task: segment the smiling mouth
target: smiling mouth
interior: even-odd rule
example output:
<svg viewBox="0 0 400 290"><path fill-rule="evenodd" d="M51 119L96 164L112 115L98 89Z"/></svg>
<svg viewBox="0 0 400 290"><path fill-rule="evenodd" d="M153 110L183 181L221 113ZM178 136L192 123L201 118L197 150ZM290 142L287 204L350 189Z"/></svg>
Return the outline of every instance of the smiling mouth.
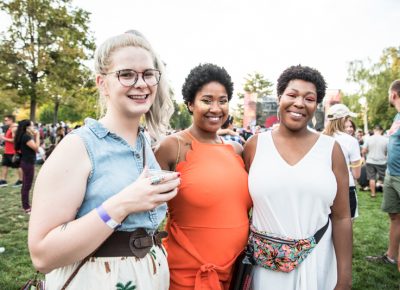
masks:
<svg viewBox="0 0 400 290"><path fill-rule="evenodd" d="M147 95L128 95L127 97L133 100L144 100L148 98L149 94L145 94Z"/></svg>
<svg viewBox="0 0 400 290"><path fill-rule="evenodd" d="M289 112L289 114L295 117L305 117L305 114L300 113L296 112Z"/></svg>
<svg viewBox="0 0 400 290"><path fill-rule="evenodd" d="M214 121L214 122L218 121L222 119L222 116L207 116L206 118L210 120L210 121Z"/></svg>

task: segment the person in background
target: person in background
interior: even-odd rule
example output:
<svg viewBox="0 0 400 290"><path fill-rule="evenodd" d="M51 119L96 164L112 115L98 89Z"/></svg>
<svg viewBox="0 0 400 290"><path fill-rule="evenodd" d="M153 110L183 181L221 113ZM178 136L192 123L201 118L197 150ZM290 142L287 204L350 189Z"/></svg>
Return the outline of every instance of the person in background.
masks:
<svg viewBox="0 0 400 290"><path fill-rule="evenodd" d="M254 135L256 135L262 132L262 129L260 125L256 125L254 129Z"/></svg>
<svg viewBox="0 0 400 290"><path fill-rule="evenodd" d="M56 130L55 145L57 146L65 136L65 129L63 127L59 126Z"/></svg>
<svg viewBox="0 0 400 290"><path fill-rule="evenodd" d="M396 109L397 113L394 118L391 128L388 131L389 141L387 149L387 169L384 181L383 193L382 210L388 214L390 219L389 238L389 243L387 251L384 254L376 256L367 256L366 260L389 264L398 265L400 271L400 198L400 78L391 83L388 92L388 100L390 105Z"/></svg>
<svg viewBox="0 0 400 290"><path fill-rule="evenodd" d="M0 147L4 146L4 140L1 138L4 137L3 129L4 125L3 127L2 123L0 123L1 124L0 127Z"/></svg>
<svg viewBox="0 0 400 290"><path fill-rule="evenodd" d="M369 189L369 182L367 178L366 166L365 161L365 155L362 150L362 147L364 143L363 137L363 133L361 129L356 130L356 126L354 122L353 122L351 118L347 118L346 122L345 123L345 129L344 129L346 133L356 138L359 143L360 150L362 163L360 171L360 176L357 180L357 182L360 187L363 191L368 191Z"/></svg>
<svg viewBox="0 0 400 290"><path fill-rule="evenodd" d="M43 142L44 142L45 137L45 133L43 129L43 125L40 123L36 123L35 126L38 131L39 131L40 141Z"/></svg>
<svg viewBox="0 0 400 290"><path fill-rule="evenodd" d="M356 128L355 124L351 118L347 118L345 122L345 124L344 131L348 134L353 137L355 137L355 128Z"/></svg>
<svg viewBox="0 0 400 290"><path fill-rule="evenodd" d="M252 135L253 137L253 134L250 126L248 125L247 124L246 128L243 129L241 133L241 134L245 141L247 141Z"/></svg>
<svg viewBox="0 0 400 290"><path fill-rule="evenodd" d="M184 101L193 117L193 124L187 129L166 137L156 151L156 158L164 170L175 170L181 174L181 183L177 196L168 202L169 213L166 228L169 234L165 242L171 274L171 290L198 289L211 290L228 289L232 274L232 267L235 260L245 247L248 238L249 220L248 215L251 205L247 184L247 175L242 158L242 146L236 142L223 140L217 133L229 116L229 103L233 94L233 84L230 76L225 69L213 64L202 64L192 68L183 85L182 92Z"/></svg>
<svg viewBox="0 0 400 290"><path fill-rule="evenodd" d="M364 137L365 139L364 133L362 129L357 129L355 135L355 136L358 141L360 147L361 149L364 143Z"/></svg>
<svg viewBox="0 0 400 290"><path fill-rule="evenodd" d="M47 157L46 154L45 148L45 144L43 140L41 138L40 143L40 145L36 154L36 159L35 164L38 165L42 165L45 161Z"/></svg>
<svg viewBox="0 0 400 290"><path fill-rule="evenodd" d="M29 196L33 181L35 169L36 154L39 150L40 142L40 136L38 131L34 129L33 124L30 120L26 119L18 122L18 127L14 139L14 145L15 151L20 153L20 166L22 170L23 174L21 193L22 206L25 213L30 214L31 208L29 200Z"/></svg>
<svg viewBox="0 0 400 290"><path fill-rule="evenodd" d="M229 141L234 141L242 145L245 143L245 139L237 132L236 131L233 125L234 117L230 115L229 115L227 119L223 125L222 125L220 130L217 131L218 135L222 137L224 140Z"/></svg>
<svg viewBox="0 0 400 290"><path fill-rule="evenodd" d="M318 105L324 98L326 87L325 80L318 71L309 67L300 65L289 67L278 78L277 91L279 106L280 124L272 129L254 136L246 143L244 150L244 158L249 175L249 188L253 203L253 210L250 243L254 250L253 256L257 265L254 272L253 285L255 290L279 289L284 290L346 290L351 288L352 248L352 227L349 204L348 185L349 180L347 166L340 146L332 137L315 132L307 127L308 122L312 119ZM302 262L297 259L291 263L286 262L301 252L306 253L312 243L315 247ZM281 246L283 254L287 259L275 255L271 245ZM300 239L294 248L287 240ZM272 245L267 241L273 237L279 237Z"/></svg>
<svg viewBox="0 0 400 290"><path fill-rule="evenodd" d="M49 127L49 139L51 144L55 144L56 140L56 126L55 124L51 124Z"/></svg>
<svg viewBox="0 0 400 290"><path fill-rule="evenodd" d="M382 186L385 175L387 159L387 152L388 138L383 136L382 137L383 129L380 125L376 125L373 130L374 132L372 136L365 140L362 151L363 155L366 156L366 168L367 178L369 181L369 188L371 192L371 197L376 197L377 188L382 188Z"/></svg>
<svg viewBox="0 0 400 290"><path fill-rule="evenodd" d="M149 130L158 140L168 124L173 108L163 67L158 67L158 57L146 39L135 35L125 33L108 39L97 48L95 55L96 84L100 93L100 104L106 113L98 120L87 118L84 125L66 136L58 145L42 167L36 182L33 198L32 212L29 224L28 244L33 263L39 271L46 273L46 288L60 290L67 280L71 280L67 290L89 289L104 290L124 288L168 290L169 286L169 273L166 255L161 242L166 233L157 231L167 211L166 202L175 196L180 181L177 173L149 176L149 169L160 170L150 145L146 141L140 126L141 119L145 119ZM75 270L77 275L70 279Z"/></svg>
<svg viewBox="0 0 400 290"><path fill-rule="evenodd" d="M360 177L362 163L363 161L360 152L360 148L356 139L348 134L344 130L346 121L348 118L357 116L357 114L350 111L346 105L342 104L335 104L328 109L326 117L328 121L325 126L324 134L334 137L341 147L348 167L349 179L349 192L351 215L352 219L358 217L357 194L355 180Z"/></svg>
<svg viewBox="0 0 400 290"><path fill-rule="evenodd" d="M18 187L22 185L22 171L20 168L20 161L13 161L13 157L16 153L14 147L14 139L16 130L18 125L15 122L15 115L8 115L4 117L4 123L6 127L5 134L0 136L0 140L4 141L4 152L2 160L2 173L0 181L0 187L8 186L7 179L8 172L9 168L13 168L17 169L18 179L12 187Z"/></svg>

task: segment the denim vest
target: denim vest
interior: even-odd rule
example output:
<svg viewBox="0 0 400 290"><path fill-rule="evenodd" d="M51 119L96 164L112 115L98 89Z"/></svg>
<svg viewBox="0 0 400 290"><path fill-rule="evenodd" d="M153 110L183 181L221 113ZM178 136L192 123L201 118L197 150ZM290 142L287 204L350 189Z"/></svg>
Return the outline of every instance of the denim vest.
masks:
<svg viewBox="0 0 400 290"><path fill-rule="evenodd" d="M87 185L85 195L81 206L77 214L77 218L83 216L97 207L110 197L116 194L136 180L143 170L143 146L145 146L145 157L146 163L150 169L160 169L159 165L156 160L149 143L142 132L139 133L136 144L136 148L132 148L124 139L111 132L100 123L93 119L89 118L85 119L85 125L71 132L72 134L76 134L83 140L89 157L91 162L91 171L87 181ZM117 230L122 231L133 231L138 228L144 228L150 231L156 230L164 218L166 213L167 206L165 203L152 210L131 214L123 221L122 226Z"/></svg>

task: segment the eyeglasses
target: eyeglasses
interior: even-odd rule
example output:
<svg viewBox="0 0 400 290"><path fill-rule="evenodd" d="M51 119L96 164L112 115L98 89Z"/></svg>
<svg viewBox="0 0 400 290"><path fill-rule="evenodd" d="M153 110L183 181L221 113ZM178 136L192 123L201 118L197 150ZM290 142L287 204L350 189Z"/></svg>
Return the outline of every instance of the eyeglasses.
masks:
<svg viewBox="0 0 400 290"><path fill-rule="evenodd" d="M160 80L161 76L161 72L159 70L155 69L147 69L142 72L136 72L135 70L129 69L126 69L117 71L113 72L107 73L102 74L105 75L116 74L117 77L122 86L129 87L130 87L134 86L137 82L139 78L140 73L141 74L142 80L149 86L154 86L158 84Z"/></svg>

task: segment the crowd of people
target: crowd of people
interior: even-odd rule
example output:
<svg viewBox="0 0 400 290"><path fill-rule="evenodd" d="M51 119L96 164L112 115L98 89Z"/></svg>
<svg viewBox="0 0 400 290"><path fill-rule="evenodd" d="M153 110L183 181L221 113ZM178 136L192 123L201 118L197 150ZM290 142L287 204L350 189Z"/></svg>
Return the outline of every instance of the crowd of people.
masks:
<svg viewBox="0 0 400 290"><path fill-rule="evenodd" d="M234 127L234 118L229 113L229 103L233 95L233 85L230 75L223 67L208 63L196 65L188 74L182 88L182 96L193 121L190 127L172 134L166 134L173 109L164 64L146 38L134 29L125 33L109 38L97 48L95 55L96 82L104 112L99 120L87 118L83 126L72 131L59 130L61 134L53 137L55 148L43 164L36 180L31 207L29 200L36 158L42 144L40 131L28 119L17 123L11 114L4 119L8 127L1 139L6 143L3 158L3 181L9 167L20 168L22 208L30 215L28 241L31 258L35 268L46 274L46 289L110 289L133 286L137 289L202 289L217 290L230 288L235 262L246 247L251 248L254 267L252 289L339 290L351 289L352 271L352 219L357 217L357 182L361 177L364 162L371 195L375 198L377 182L384 182L383 210L389 214L391 222L388 251L382 255L370 256L368 260L396 264L399 259L400 225L400 80L394 81L389 90L389 101L398 111L391 129L382 137L382 127L376 126L372 137L356 139L357 129L352 119L356 116L344 104L335 104L328 109L326 129L320 134L308 126L325 95L326 83L319 70L301 65L288 67L278 76L277 86L279 123L267 130L249 127L239 130ZM16 154L20 156L19 167L15 159ZM141 125L144 119L147 130ZM161 225L166 216L166 226Z"/></svg>
<svg viewBox="0 0 400 290"><path fill-rule="evenodd" d="M0 144L3 148L1 177L0 178L0 187L5 187L9 186L8 177L9 170L16 170L18 179L10 186L15 187L21 187L21 191L22 207L26 214L30 214L31 208L29 200L29 193L32 186L34 175L34 166L37 164L43 164L46 159L63 138L67 134L71 131L65 123L56 124L57 126L36 124L27 119L16 122L15 116L10 114L4 117L0 135Z"/></svg>

